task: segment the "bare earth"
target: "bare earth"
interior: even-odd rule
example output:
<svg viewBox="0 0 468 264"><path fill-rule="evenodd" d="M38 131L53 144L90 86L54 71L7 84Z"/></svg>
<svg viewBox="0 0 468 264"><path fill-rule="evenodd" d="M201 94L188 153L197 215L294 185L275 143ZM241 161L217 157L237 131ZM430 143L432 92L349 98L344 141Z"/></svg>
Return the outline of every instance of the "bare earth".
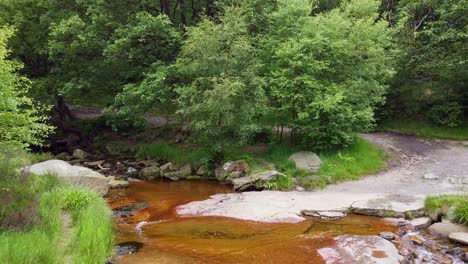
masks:
<svg viewBox="0 0 468 264"><path fill-rule="evenodd" d="M362 135L367 140L382 148L392 157L389 162L388 169L377 174L365 177L357 181L352 181L330 186L323 190L312 192L285 192L273 191L251 192L213 195L209 200L194 202L178 207L178 213L184 215L223 216L249 220L268 222L298 222L304 220L300 212L304 210L319 211L331 211L346 212L351 208L367 210L388 210L398 213L412 212L421 210L425 196L446 193L459 193L468 191L468 142L460 142L426 139L389 133L375 133ZM437 179L424 179L425 174L436 175Z"/></svg>

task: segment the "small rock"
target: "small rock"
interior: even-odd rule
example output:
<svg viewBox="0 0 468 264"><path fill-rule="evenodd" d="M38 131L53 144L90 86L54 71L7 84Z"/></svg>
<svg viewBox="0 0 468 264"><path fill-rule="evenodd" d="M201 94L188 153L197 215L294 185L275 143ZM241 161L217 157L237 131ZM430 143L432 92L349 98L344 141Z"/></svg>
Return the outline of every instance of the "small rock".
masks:
<svg viewBox="0 0 468 264"><path fill-rule="evenodd" d="M408 238L410 240L414 243L418 244L419 245L423 245L425 241L426 240L422 237L418 235L409 235Z"/></svg>
<svg viewBox="0 0 468 264"><path fill-rule="evenodd" d="M169 179L173 181L177 181L180 180L180 175L178 171L174 171L172 172L168 172L163 175L164 177Z"/></svg>
<svg viewBox="0 0 468 264"><path fill-rule="evenodd" d="M206 174L206 170L205 166L200 166L196 172L196 174L200 176L204 176Z"/></svg>
<svg viewBox="0 0 468 264"><path fill-rule="evenodd" d="M464 245L468 245L468 233L466 232L453 232L448 235L448 237L449 239L462 244Z"/></svg>
<svg viewBox="0 0 468 264"><path fill-rule="evenodd" d="M416 229L421 229L429 227L431 224L431 219L428 217L419 217L421 218L416 218L410 221L411 225Z"/></svg>
<svg viewBox="0 0 468 264"><path fill-rule="evenodd" d="M132 167L128 167L126 174L127 177L136 177L138 174L137 175L138 171L134 168Z"/></svg>
<svg viewBox="0 0 468 264"><path fill-rule="evenodd" d="M440 254L435 254L432 259L432 260L436 262L434 263L443 264L451 264L453 263L452 259L448 256L447 256Z"/></svg>
<svg viewBox="0 0 468 264"><path fill-rule="evenodd" d="M468 177L466 177L462 180L462 184L467 185L468 185Z"/></svg>
<svg viewBox="0 0 468 264"><path fill-rule="evenodd" d="M461 260L465 262L466 264L468 261L468 252L464 252L461 256L461 258L460 256Z"/></svg>
<svg viewBox="0 0 468 264"><path fill-rule="evenodd" d="M457 184L458 183L458 179L453 177L448 177L448 179L447 179L449 183L453 184Z"/></svg>
<svg viewBox="0 0 468 264"><path fill-rule="evenodd" d="M190 164L186 164L180 168L179 173L179 177L186 177L191 175L192 173L192 169Z"/></svg>
<svg viewBox="0 0 468 264"><path fill-rule="evenodd" d="M391 240L390 241L394 239L395 238L395 234L391 232L381 232L380 231L379 236L387 240Z"/></svg>
<svg viewBox="0 0 468 264"><path fill-rule="evenodd" d="M152 180L156 178L160 177L160 168L156 166L150 166L152 167L147 167L142 169L139 173L139 178L145 180Z"/></svg>
<svg viewBox="0 0 468 264"><path fill-rule="evenodd" d="M423 177L424 179L429 180L435 180L439 178L439 176L438 176L433 173L426 173Z"/></svg>
<svg viewBox="0 0 468 264"><path fill-rule="evenodd" d="M449 235L450 233L459 232L468 232L468 228L462 225L455 224L450 222L440 222L438 223L432 224L429 228L430 232L436 235L445 236L445 237Z"/></svg>
<svg viewBox="0 0 468 264"><path fill-rule="evenodd" d="M300 186L296 186L295 189L297 191L302 191L300 192L305 191L305 188L304 188Z"/></svg>
<svg viewBox="0 0 468 264"><path fill-rule="evenodd" d="M111 179L108 184L110 189L123 188L127 188L129 184L128 181L123 180L119 180Z"/></svg>
<svg viewBox="0 0 468 264"><path fill-rule="evenodd" d="M282 174L277 171L267 171L265 172L257 173L257 174L249 176L247 176L235 179L232 181L234 186L234 190L239 191L245 191L249 189L250 188L255 188L256 184L259 183L264 183L276 180L280 175L285 175L283 174Z"/></svg>
<svg viewBox="0 0 468 264"><path fill-rule="evenodd" d="M169 170L172 165L172 163L170 162L168 163L167 163L161 166L160 169L160 174L163 175L164 175L165 172Z"/></svg>
<svg viewBox="0 0 468 264"><path fill-rule="evenodd" d="M448 249L446 252L446 253L451 255L456 256L463 254L464 252L460 247L456 247L454 248Z"/></svg>
<svg viewBox="0 0 468 264"><path fill-rule="evenodd" d="M72 158L68 153L64 152L60 153L55 156L55 159L66 161L68 161L72 159Z"/></svg>
<svg viewBox="0 0 468 264"><path fill-rule="evenodd" d="M88 155L86 152L80 149L75 149L73 152L72 156L77 159L81 160L85 159Z"/></svg>

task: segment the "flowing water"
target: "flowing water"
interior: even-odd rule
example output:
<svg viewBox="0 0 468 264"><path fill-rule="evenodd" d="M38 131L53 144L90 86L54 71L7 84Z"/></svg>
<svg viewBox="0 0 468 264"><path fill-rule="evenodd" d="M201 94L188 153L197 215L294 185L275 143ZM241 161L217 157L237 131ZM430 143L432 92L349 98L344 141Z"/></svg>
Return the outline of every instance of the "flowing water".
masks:
<svg viewBox="0 0 468 264"><path fill-rule="evenodd" d="M334 237L345 234L366 235L375 235L382 231L394 232L397 228L394 224L378 218L359 216L349 216L339 220L327 221L310 219L297 224L285 223L263 223L219 217L186 217L177 215L175 207L192 201L203 200L214 194L231 192L230 186L207 182L193 181L180 181L176 182L162 181L144 182L136 181L130 183L129 188L124 190L112 190L108 199L110 206L116 210L117 234L117 243L137 242L138 252L118 256L115 263L242 263L324 263L317 250L324 247L333 246Z"/></svg>

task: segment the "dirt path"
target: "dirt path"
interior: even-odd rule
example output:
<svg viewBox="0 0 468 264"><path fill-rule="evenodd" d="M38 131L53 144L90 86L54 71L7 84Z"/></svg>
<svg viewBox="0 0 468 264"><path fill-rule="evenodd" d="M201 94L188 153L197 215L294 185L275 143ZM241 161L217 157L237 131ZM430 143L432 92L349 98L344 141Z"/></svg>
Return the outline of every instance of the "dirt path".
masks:
<svg viewBox="0 0 468 264"><path fill-rule="evenodd" d="M374 134L361 135L369 141L382 148L392 156L389 165L389 169L372 176L365 177L357 181L352 181L330 186L322 191L327 192L344 192L349 191L365 193L374 192L409 195L426 194L434 194L448 192L468 191L468 185L462 183L468 181L468 142L462 142L417 138L417 137L401 135L392 133L372 133ZM425 179L424 176L430 174L435 175L438 179Z"/></svg>
<svg viewBox="0 0 468 264"><path fill-rule="evenodd" d="M397 215L402 215L421 211L426 196L444 193L459 193L468 191L468 149L467 142L457 142L442 140L433 140L401 135L390 133L374 133L361 136L382 148L392 156L388 169L377 174L365 177L359 180L346 182L330 186L322 190L314 192L285 192L273 191L251 192L214 195L208 200L191 203L178 208L179 214L211 216L223 216L250 220L270 222L296 222L304 220L301 214L302 210L315 211L330 211L347 212L350 208L365 213L366 211L370 213L378 211L383 212L391 211ZM430 176L436 179L424 179Z"/></svg>

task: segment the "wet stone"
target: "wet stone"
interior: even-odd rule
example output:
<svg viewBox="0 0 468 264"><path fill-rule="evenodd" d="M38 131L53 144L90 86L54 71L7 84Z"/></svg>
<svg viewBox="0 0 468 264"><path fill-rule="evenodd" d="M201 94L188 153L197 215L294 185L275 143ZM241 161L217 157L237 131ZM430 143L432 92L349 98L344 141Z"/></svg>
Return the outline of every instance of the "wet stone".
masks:
<svg viewBox="0 0 468 264"><path fill-rule="evenodd" d="M143 243L132 241L128 242L125 242L117 244L116 249L117 254L120 255L133 254L138 252L144 245Z"/></svg>
<svg viewBox="0 0 468 264"><path fill-rule="evenodd" d="M391 232L381 232L380 231L379 236L387 240L393 240L395 238L395 234Z"/></svg>

